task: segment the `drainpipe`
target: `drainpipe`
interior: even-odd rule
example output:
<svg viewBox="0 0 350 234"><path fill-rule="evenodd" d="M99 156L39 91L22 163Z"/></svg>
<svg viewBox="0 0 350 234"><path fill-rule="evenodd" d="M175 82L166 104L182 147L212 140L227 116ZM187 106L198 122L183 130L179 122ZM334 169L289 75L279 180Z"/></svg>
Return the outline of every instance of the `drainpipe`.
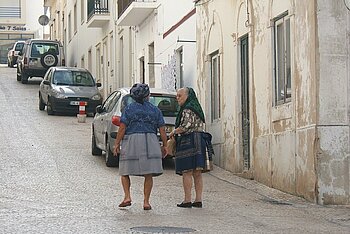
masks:
<svg viewBox="0 0 350 234"><path fill-rule="evenodd" d="M319 27L318 22L317 8L318 4L318 0L314 0L314 8L315 16L314 14L315 20L314 18L315 26L314 36L315 38L315 55L314 53L315 59L314 58L315 64L314 63L315 76L315 86L316 88L315 92L316 108L316 120L315 129L314 150L314 168L316 180L315 183L315 195L316 203L319 204L319 200L318 179L318 165L319 147L320 149L319 142L318 130L319 122L319 113L320 115L319 108L319 100L320 78L320 59L319 48L318 27Z"/></svg>

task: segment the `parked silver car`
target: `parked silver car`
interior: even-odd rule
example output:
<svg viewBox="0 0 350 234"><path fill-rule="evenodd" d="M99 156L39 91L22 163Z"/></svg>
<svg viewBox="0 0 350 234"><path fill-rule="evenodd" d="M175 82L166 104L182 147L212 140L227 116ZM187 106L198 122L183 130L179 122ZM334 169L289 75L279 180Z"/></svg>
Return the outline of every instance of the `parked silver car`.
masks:
<svg viewBox="0 0 350 234"><path fill-rule="evenodd" d="M25 41L17 41L13 46L8 52L7 61L8 67L14 67L15 64L17 64L17 60L19 52L22 51L23 47L24 47Z"/></svg>
<svg viewBox="0 0 350 234"><path fill-rule="evenodd" d="M39 109L44 110L46 105L47 112L50 116L56 113L54 112L75 113L79 113L79 105L84 104L86 113L94 116L97 106L102 104L102 97L98 89L101 85L100 83L96 83L93 77L89 71L83 68L69 67L50 67L39 87Z"/></svg>
<svg viewBox="0 0 350 234"><path fill-rule="evenodd" d="M102 155L102 151L105 151L105 159L107 167L118 166L119 161L119 157L113 156L114 143L120 124L120 120L121 114L126 105L127 105L135 101L130 97L130 88L120 88L109 95L103 104L97 107L95 116L92 123L92 155ZM167 90L150 88L150 102L159 108L162 112L166 125L166 131L168 135L174 129L176 116L179 109L176 99L176 92L172 92Z"/></svg>

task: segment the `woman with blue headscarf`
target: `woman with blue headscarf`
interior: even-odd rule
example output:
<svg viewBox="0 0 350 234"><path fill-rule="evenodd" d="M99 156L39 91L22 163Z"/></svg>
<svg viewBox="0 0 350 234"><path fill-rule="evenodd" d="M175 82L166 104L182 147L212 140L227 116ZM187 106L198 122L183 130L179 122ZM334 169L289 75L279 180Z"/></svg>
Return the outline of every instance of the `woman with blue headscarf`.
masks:
<svg viewBox="0 0 350 234"><path fill-rule="evenodd" d="M125 207L130 206L132 201L130 191L131 182L129 176L144 176L144 199L143 210L150 210L151 206L149 201L151 192L153 185L153 176L158 176L163 173L162 162L162 156L166 155L167 138L165 130L165 122L161 111L155 106L148 101L150 93L148 84L140 84L138 83L133 85L130 91L130 96L136 101L126 106L121 116L121 123L115 143L114 155L119 155L119 171L124 192L124 198L118 207ZM160 136L163 144L161 147L156 133L159 128Z"/></svg>

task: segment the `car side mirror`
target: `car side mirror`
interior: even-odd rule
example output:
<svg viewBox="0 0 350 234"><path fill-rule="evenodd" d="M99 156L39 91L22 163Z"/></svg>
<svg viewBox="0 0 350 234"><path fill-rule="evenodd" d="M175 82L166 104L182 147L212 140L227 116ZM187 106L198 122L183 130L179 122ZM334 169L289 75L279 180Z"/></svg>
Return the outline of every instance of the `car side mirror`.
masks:
<svg viewBox="0 0 350 234"><path fill-rule="evenodd" d="M23 54L22 51L19 51L18 54L20 56L24 55Z"/></svg>
<svg viewBox="0 0 350 234"><path fill-rule="evenodd" d="M96 108L96 112L98 113L102 113L103 111L103 109L101 105L98 105Z"/></svg>
<svg viewBox="0 0 350 234"><path fill-rule="evenodd" d="M96 82L97 87L101 87L102 85L102 84L98 82L97 84Z"/></svg>
<svg viewBox="0 0 350 234"><path fill-rule="evenodd" d="M47 80L43 80L43 84L46 85L50 85L50 82Z"/></svg>

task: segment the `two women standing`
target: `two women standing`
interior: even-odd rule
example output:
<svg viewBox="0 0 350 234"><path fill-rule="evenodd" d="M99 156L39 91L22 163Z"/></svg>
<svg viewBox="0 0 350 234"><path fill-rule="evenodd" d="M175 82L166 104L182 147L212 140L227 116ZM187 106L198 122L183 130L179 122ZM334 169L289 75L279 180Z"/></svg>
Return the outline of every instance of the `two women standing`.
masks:
<svg viewBox="0 0 350 234"><path fill-rule="evenodd" d="M148 101L150 93L148 85L144 84L134 84L130 91L130 95L136 101L127 106L124 110L121 117L121 123L115 143L114 155L120 153L119 164L119 172L124 193L124 198L118 207L124 207L131 206L132 202L130 191L130 175L137 176L144 176L144 199L143 206L144 210L150 210L151 206L149 201L151 192L153 185L153 176L157 176L163 174L162 163L162 156L166 155L167 138L165 130L165 123L161 111L155 106ZM204 135L204 126L205 120L203 111L192 88L182 88L177 91L177 98L180 108L177 118L174 131L170 134L169 138L176 137L176 143L175 165L177 174L182 175L183 179L184 200L176 206L188 208L195 207L202 208L202 193L203 187L202 172L208 170L206 162L206 143ZM192 203L191 193L193 180L194 178L194 184L196 196ZM159 129L161 140L163 144L160 146L157 136L157 129Z"/></svg>

